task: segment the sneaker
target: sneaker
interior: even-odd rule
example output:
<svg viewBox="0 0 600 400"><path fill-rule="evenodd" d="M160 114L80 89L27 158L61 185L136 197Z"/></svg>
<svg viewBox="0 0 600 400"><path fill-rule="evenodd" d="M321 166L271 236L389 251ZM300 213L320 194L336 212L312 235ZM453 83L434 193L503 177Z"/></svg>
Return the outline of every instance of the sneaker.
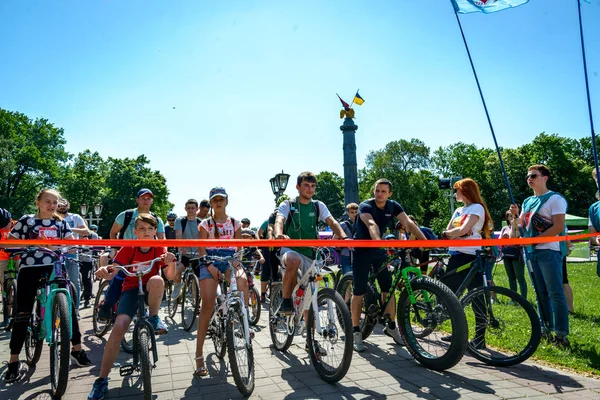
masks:
<svg viewBox="0 0 600 400"><path fill-rule="evenodd" d="M355 351L359 352L359 353L364 351L365 349L362 338L362 332L354 332L353 335L353 342L354 342L353 346Z"/></svg>
<svg viewBox="0 0 600 400"><path fill-rule="evenodd" d="M315 346L315 356L316 354L317 358L322 357L326 357L328 353L327 352L319 343L319 342L315 340L314 342ZM309 344L307 341L305 344L305 351L309 352L310 351Z"/></svg>
<svg viewBox="0 0 600 400"><path fill-rule="evenodd" d="M290 316L294 314L293 306L291 305L286 305L283 301L279 309L279 314L280 314L284 316Z"/></svg>
<svg viewBox="0 0 600 400"><path fill-rule="evenodd" d="M97 318L98 321L102 323L108 323L112 317L110 307L108 307L103 303L99 308Z"/></svg>
<svg viewBox="0 0 600 400"><path fill-rule="evenodd" d="M405 342L399 331L398 327L396 325L396 328L392 330L391 328L385 327L383 331L385 335L389 336L393 339L395 343L401 346L405 346Z"/></svg>
<svg viewBox="0 0 600 400"><path fill-rule="evenodd" d="M108 378L99 378L94 381L92 389L87 398L89 400L103 400L108 391Z"/></svg>
<svg viewBox="0 0 600 400"><path fill-rule="evenodd" d="M83 308L89 308L90 306L89 298L88 300L87 298L84 302L82 309Z"/></svg>
<svg viewBox="0 0 600 400"><path fill-rule="evenodd" d="M568 338L566 337L559 336L555 336L552 342L553 345L561 349L566 349L570 347L570 342Z"/></svg>
<svg viewBox="0 0 600 400"><path fill-rule="evenodd" d="M448 336L443 336L439 339L445 342L451 342L452 340L452 335L446 335Z"/></svg>
<svg viewBox="0 0 600 400"><path fill-rule="evenodd" d="M4 376L4 383L11 383L19 381L25 374L27 370L25 364L20 361L16 361L8 364L7 370Z"/></svg>
<svg viewBox="0 0 600 400"><path fill-rule="evenodd" d="M172 300L178 299L181 294L183 286L183 281L179 283L174 283L172 289L171 296L170 296Z"/></svg>
<svg viewBox="0 0 600 400"><path fill-rule="evenodd" d="M551 333L547 332L543 332L541 335L541 341L551 344L554 342L554 339Z"/></svg>
<svg viewBox="0 0 600 400"><path fill-rule="evenodd" d="M148 319L154 330L156 335L160 335L168 333L168 330L161 320L158 315L156 315L149 317L149 319Z"/></svg>
<svg viewBox="0 0 600 400"><path fill-rule="evenodd" d="M71 358L74 359L78 366L82 367L91 365L91 362L87 356L84 350L74 351L73 349L70 354L71 354Z"/></svg>

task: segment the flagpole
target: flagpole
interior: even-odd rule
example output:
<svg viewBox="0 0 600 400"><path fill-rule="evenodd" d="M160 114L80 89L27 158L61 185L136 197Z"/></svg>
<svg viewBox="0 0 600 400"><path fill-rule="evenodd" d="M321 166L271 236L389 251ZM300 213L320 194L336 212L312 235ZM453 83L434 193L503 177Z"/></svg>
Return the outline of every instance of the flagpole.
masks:
<svg viewBox="0 0 600 400"><path fill-rule="evenodd" d="M483 105L489 126L493 139L508 192L511 204L516 204L511 188L501 154L487 107L478 78L467 43L457 11L450 0L459 27L472 70ZM525 247L522 247L522 253L524 261L528 268L528 272L540 311L540 316L545 325L549 326L548 310L545 309L543 303L540 299L538 294L539 292L537 282L533 270L530 258ZM520 228L520 234L523 235L523 228Z"/></svg>
<svg viewBox="0 0 600 400"><path fill-rule="evenodd" d="M592 143L593 152L596 174L600 179L600 173L596 143L595 131L593 121L593 117L591 105L591 101L588 78L587 66L585 48L584 38L582 25L581 6L580 0L576 0L578 5L578 9L579 25L581 46L584 71L585 83L587 99L588 110L590 123Z"/></svg>
<svg viewBox="0 0 600 400"><path fill-rule="evenodd" d="M350 108L351 108L354 103L354 98L356 98L356 94L353 98L352 103L351 101ZM358 88L356 93L358 94L359 89Z"/></svg>

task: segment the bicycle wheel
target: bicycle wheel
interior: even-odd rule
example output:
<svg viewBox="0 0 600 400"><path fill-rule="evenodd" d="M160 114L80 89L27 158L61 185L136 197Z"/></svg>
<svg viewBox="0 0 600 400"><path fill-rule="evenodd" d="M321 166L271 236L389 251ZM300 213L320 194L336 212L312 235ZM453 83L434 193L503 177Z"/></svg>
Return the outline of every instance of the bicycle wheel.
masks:
<svg viewBox="0 0 600 400"><path fill-rule="evenodd" d="M42 321L40 317L41 313L41 302L36 298L34 307L26 333L25 346L26 358L29 365L35 365L39 360L43 346L43 338L40 337L40 333Z"/></svg>
<svg viewBox="0 0 600 400"><path fill-rule="evenodd" d="M377 321L367 313L367 304L371 304L375 298L369 285L369 292L363 296L363 303L359 325L361 330L363 340L366 340L370 336L374 329ZM336 291L340 294L346 305L351 315L351 302L353 290L353 277L352 272L348 272L339 281Z"/></svg>
<svg viewBox="0 0 600 400"><path fill-rule="evenodd" d="M190 331L194 325L198 312L200 300L199 287L199 282L197 276L194 274L188 274L185 280L182 295L182 306L181 310L182 316L182 326L186 331Z"/></svg>
<svg viewBox="0 0 600 400"><path fill-rule="evenodd" d="M258 290L256 286L252 286L249 290L248 295L248 314L249 324L253 326L257 325L260 319L261 311L260 295Z"/></svg>
<svg viewBox="0 0 600 400"><path fill-rule="evenodd" d="M336 288L338 283L337 279L336 274L331 268L330 266L327 266L323 267L323 272L322 276L325 288L329 288L334 289Z"/></svg>
<svg viewBox="0 0 600 400"><path fill-rule="evenodd" d="M165 289L165 293L167 300L167 310L168 316L173 320L177 311L179 300L179 298L173 299L171 297L173 289L174 282L170 280L166 282Z"/></svg>
<svg viewBox="0 0 600 400"><path fill-rule="evenodd" d="M125 352L129 354L133 354L133 335L135 326L137 322L137 314L136 314L129 325L128 329L125 333L124 336L121 341L121 347Z"/></svg>
<svg viewBox="0 0 600 400"><path fill-rule="evenodd" d="M462 359L467 346L467 322L460 303L456 297L446 285L426 277L414 279L410 282L416 301L415 305L411 304L407 289L403 290L400 296L397 314L397 319L408 350L418 362L427 368L438 371L445 370L452 367ZM418 337L424 328L432 329L432 333L424 337ZM447 343L441 339L451 335L451 341ZM426 293L429 297L429 303L425 298Z"/></svg>
<svg viewBox="0 0 600 400"><path fill-rule="evenodd" d="M331 383L336 382L344 377L350 366L353 350L353 331L350 313L341 295L332 289L320 289L317 297L318 309L315 313L313 306L309 310L307 325L307 341L309 349L309 354L316 371L324 381ZM322 332L316 332L316 319L318 319Z"/></svg>
<svg viewBox="0 0 600 400"><path fill-rule="evenodd" d="M494 366L510 366L518 364L526 360L536 351L541 339L541 326L535 309L527 300L517 293L504 287L494 286L488 289L495 294L496 299L490 304L484 287L480 287L468 292L461 300L469 324L468 339L469 343L467 349L472 356L485 363Z"/></svg>
<svg viewBox="0 0 600 400"><path fill-rule="evenodd" d="M227 348L229 355L230 368L236 385L241 394L248 396L253 392L255 384L255 376L253 352L252 344L246 344L246 333L240 306L228 309L227 317L226 332Z"/></svg>
<svg viewBox="0 0 600 400"><path fill-rule="evenodd" d="M92 318L94 334L99 337L103 336L107 333L110 328L111 322L102 322L98 320L98 315L100 308L104 302L105 298L106 292L111 282L105 280L100 284L98 289L97 294L94 300L93 319Z"/></svg>
<svg viewBox="0 0 600 400"><path fill-rule="evenodd" d="M151 400L152 398L151 374L152 366L151 334L152 334L145 325L142 325L138 332L138 348L143 387L144 397L145 400Z"/></svg>
<svg viewBox="0 0 600 400"><path fill-rule="evenodd" d="M293 342L294 334L294 326L290 327L290 321L293 321L293 317L285 317L277 314L281 305L282 299L282 283L277 283L271 288L271 292L269 312L269 326L270 334L274 347L279 351L287 351Z"/></svg>
<svg viewBox="0 0 600 400"><path fill-rule="evenodd" d="M5 291L6 295L3 302L3 312L5 327L5 331L11 331L16 315L17 283L15 279L9 279L5 284L6 287Z"/></svg>
<svg viewBox="0 0 600 400"><path fill-rule="evenodd" d="M212 325L212 335L211 335L216 354L219 359L223 359L225 355L227 350L226 343L224 319L221 310L218 310Z"/></svg>
<svg viewBox="0 0 600 400"><path fill-rule="evenodd" d="M70 318L76 316L70 316L70 307L65 293L57 293L54 298L52 309L52 330L50 348L50 372L52 391L54 398L60 398L65 392L67 387L68 379L70 357L69 353L70 347Z"/></svg>

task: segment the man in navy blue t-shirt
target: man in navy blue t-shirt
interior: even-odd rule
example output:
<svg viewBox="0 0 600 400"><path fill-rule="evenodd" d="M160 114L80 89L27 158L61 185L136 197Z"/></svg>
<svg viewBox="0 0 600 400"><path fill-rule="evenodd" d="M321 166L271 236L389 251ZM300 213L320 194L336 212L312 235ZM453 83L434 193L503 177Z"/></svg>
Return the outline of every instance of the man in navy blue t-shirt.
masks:
<svg viewBox="0 0 600 400"><path fill-rule="evenodd" d="M360 204L357 218L354 239L361 240L382 240L381 234L385 232L388 226L393 227L393 221L394 217L420 240L426 240L426 238L416 225L410 220L399 203L393 200L389 200L392 194L392 185L389 180L383 178L376 181L374 187L374 198L365 201ZM363 297L367 290L368 275L371 268L377 270L387 259L385 250L372 248L355 248L352 267L354 288L351 306L354 335L354 349L358 352L365 351L359 326ZM386 311L392 317L383 333L393 338L397 344L403 345L404 343L394 320L395 312L395 301L391 301ZM377 277L381 291L382 298L386 297L391 287L392 280L390 271L384 269Z"/></svg>

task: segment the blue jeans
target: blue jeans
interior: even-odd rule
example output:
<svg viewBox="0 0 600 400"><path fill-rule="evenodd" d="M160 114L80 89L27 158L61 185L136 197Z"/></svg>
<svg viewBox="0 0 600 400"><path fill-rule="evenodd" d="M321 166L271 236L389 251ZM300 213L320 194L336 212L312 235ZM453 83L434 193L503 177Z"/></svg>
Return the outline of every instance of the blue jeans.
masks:
<svg viewBox="0 0 600 400"><path fill-rule="evenodd" d="M77 259L66 257L66 267L69 280L72 282L76 290L76 297L77 298L73 299L75 305L75 309L78 310L80 304L81 284L79 276L80 268L79 264L79 260Z"/></svg>
<svg viewBox="0 0 600 400"><path fill-rule="evenodd" d="M343 253L340 257L340 262L341 272L342 276L346 274L347 272L351 272L352 270L352 266L351 255L343 255Z"/></svg>
<svg viewBox="0 0 600 400"><path fill-rule="evenodd" d="M569 334L568 308L562 282L562 255L560 251L543 249L541 250L534 250L530 255L532 267L536 282L539 300L547 314L546 316L549 329L553 331L556 335L564 337ZM544 321L542 320L542 329L544 330Z"/></svg>

